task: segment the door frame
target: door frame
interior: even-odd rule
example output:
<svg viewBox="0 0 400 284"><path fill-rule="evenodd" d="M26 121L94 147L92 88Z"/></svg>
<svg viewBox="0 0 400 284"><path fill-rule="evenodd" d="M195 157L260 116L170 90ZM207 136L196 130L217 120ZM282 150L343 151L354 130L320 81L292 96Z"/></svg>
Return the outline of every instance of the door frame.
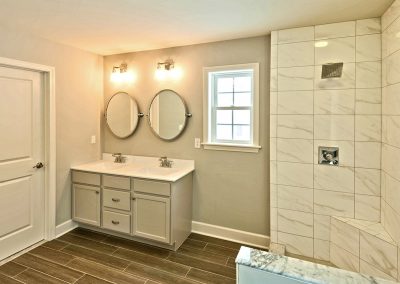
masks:
<svg viewBox="0 0 400 284"><path fill-rule="evenodd" d="M44 240L51 240L55 238L56 228L56 108L55 85L55 67L17 60L8 58L0 57L0 67L10 67L8 68L20 69L38 72L42 73L42 80L41 84L43 89L44 97L44 131L45 135L44 140L45 165L44 169L45 173L45 190L44 199L45 205L45 225Z"/></svg>

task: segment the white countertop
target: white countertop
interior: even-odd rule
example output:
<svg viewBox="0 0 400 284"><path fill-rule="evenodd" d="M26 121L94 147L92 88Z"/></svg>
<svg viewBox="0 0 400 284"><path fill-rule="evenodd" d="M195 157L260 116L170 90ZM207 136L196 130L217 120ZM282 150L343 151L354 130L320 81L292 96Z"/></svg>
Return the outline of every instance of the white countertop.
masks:
<svg viewBox="0 0 400 284"><path fill-rule="evenodd" d="M394 282L374 277L335 268L302 260L279 255L260 250L242 246L237 256L236 261L237 264L243 265L266 271L272 273L278 274L287 277L303 281L307 283L320 284L340 283L347 284L383 284L396 283Z"/></svg>
<svg viewBox="0 0 400 284"><path fill-rule="evenodd" d="M157 180L172 182L176 181L188 174L194 171L194 160L185 160L169 158L168 159L173 161L172 168L166 168L160 167L159 157L150 157L138 156L122 155L126 158L124 163L114 163L114 158L111 154L103 153L103 159L101 160L83 164L70 166L72 170L77 170L81 171L115 175Z"/></svg>

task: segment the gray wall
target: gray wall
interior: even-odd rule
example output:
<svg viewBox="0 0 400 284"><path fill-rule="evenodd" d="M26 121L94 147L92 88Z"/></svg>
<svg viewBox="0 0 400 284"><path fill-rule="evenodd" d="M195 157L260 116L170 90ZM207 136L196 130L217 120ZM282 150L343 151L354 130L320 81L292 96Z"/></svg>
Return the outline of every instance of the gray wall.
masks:
<svg viewBox="0 0 400 284"><path fill-rule="evenodd" d="M194 177L194 197L193 220L255 233L269 235L269 167L268 163L269 159L269 91L269 72L270 36L250 38L158 50L108 56L104 57L104 95L105 103L116 91L126 91L136 99L142 112L147 113L152 98L158 91L168 88L176 91L186 100L189 110L193 115L184 134L175 142L165 142L153 136L145 117L141 121L135 134L128 139L122 140L114 137L103 123L103 151L108 152L121 152L125 154L153 156L165 156L184 159L194 159L196 166ZM260 62L260 138L262 149L258 154L206 150L194 148L194 137L202 137L203 67L247 63ZM173 59L183 70L183 76L180 80L159 82L153 77L158 62L169 58ZM128 65L128 69L133 69L137 76L136 82L128 85L111 83L109 78L113 65L119 65L124 60Z"/></svg>
<svg viewBox="0 0 400 284"><path fill-rule="evenodd" d="M69 169L71 165L98 159L100 152L100 144L90 144L90 135L96 135L100 139L100 105L102 101L102 68L103 60L101 56L24 34L9 31L0 27L0 57L6 57L55 67L56 73L56 101L57 155L57 203L56 224L61 224L71 218L71 194L69 174Z"/></svg>

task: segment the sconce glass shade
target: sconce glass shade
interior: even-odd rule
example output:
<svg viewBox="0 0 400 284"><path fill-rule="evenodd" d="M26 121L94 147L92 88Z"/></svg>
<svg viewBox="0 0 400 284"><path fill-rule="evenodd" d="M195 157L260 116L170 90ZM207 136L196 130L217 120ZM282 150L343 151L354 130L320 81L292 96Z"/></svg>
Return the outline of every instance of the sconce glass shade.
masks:
<svg viewBox="0 0 400 284"><path fill-rule="evenodd" d="M133 73L127 70L127 64L123 63L118 67L113 67L112 74L111 72L110 80L115 83L120 83L131 82L134 80L134 76Z"/></svg>
<svg viewBox="0 0 400 284"><path fill-rule="evenodd" d="M159 80L174 79L172 80L180 79L182 76L182 72L181 68L175 66L174 61L170 59L168 61L162 62L157 63L157 68L155 74L156 79Z"/></svg>

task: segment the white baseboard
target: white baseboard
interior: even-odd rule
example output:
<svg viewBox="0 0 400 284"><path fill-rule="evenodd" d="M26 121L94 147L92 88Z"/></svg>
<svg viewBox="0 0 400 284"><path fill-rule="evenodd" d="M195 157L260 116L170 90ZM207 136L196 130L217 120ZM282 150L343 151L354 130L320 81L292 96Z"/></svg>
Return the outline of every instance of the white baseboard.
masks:
<svg viewBox="0 0 400 284"><path fill-rule="evenodd" d="M56 228L55 234L56 234L55 238L57 238L61 236L78 227L78 224L71 219L70 219L61 224L57 225Z"/></svg>
<svg viewBox="0 0 400 284"><path fill-rule="evenodd" d="M215 225L200 222L192 221L192 232L213 237L227 240L240 243L262 248L268 248L270 241L270 237L266 235L257 234L248 232Z"/></svg>

